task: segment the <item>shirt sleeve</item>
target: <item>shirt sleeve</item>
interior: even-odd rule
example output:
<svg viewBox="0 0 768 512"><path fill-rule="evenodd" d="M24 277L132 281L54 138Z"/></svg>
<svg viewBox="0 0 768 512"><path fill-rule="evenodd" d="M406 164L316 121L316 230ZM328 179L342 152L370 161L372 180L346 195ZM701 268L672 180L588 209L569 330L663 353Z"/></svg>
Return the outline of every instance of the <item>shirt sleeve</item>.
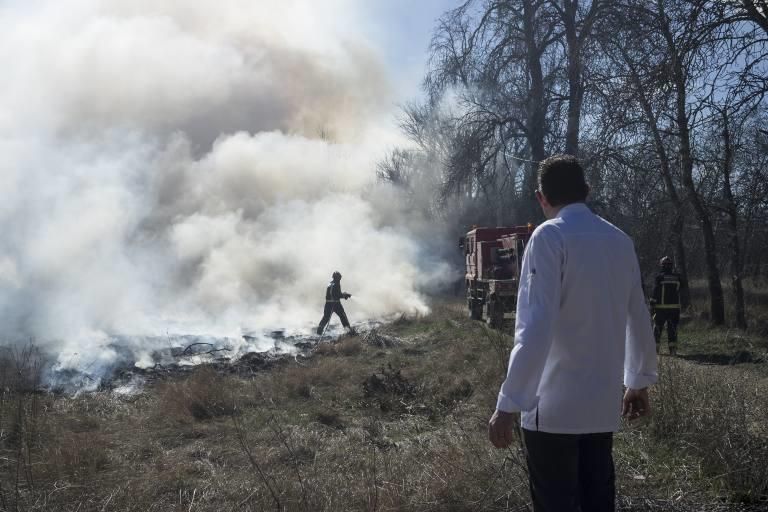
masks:
<svg viewBox="0 0 768 512"><path fill-rule="evenodd" d="M651 321L648 310L645 304L642 289L639 265L635 259L634 266L633 287L631 291L627 317L624 383L627 388L640 389L649 386L657 381L657 359Z"/></svg>
<svg viewBox="0 0 768 512"><path fill-rule="evenodd" d="M537 392L552 342L559 315L564 255L563 239L556 226L544 224L535 231L526 248L523 258L518 294L515 334L515 345L510 356L507 375L498 395L497 409L504 412L526 411L535 408L539 400Z"/></svg>

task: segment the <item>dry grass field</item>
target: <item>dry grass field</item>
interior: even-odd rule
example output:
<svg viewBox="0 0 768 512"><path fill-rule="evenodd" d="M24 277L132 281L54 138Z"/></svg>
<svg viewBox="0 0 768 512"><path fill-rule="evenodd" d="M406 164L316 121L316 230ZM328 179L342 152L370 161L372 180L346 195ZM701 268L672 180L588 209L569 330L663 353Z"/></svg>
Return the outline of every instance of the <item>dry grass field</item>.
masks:
<svg viewBox="0 0 768 512"><path fill-rule="evenodd" d="M506 365L512 338L467 319L460 303L442 302L425 318L404 318L373 331L319 345L310 358L290 360L247 378L200 366L192 374L150 382L136 395L121 395L105 391L69 396L42 392L38 387L39 367L34 350L3 352L0 368L0 510L5 511L467 511L528 511L527 479L520 447L498 452L486 441L486 426ZM768 334L760 327L745 333L710 328L698 318L682 327L679 357L660 356L661 381L653 390L654 416L643 424L626 426L615 438L620 511L768 510Z"/></svg>

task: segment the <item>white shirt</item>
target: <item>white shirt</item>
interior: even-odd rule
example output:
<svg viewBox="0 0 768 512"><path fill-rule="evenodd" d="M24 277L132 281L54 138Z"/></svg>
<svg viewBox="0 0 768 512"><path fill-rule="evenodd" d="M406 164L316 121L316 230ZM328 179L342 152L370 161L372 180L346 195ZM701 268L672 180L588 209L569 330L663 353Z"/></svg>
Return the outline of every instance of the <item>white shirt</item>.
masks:
<svg viewBox="0 0 768 512"><path fill-rule="evenodd" d="M643 295L640 270L632 241L625 233L593 213L582 202L563 207L555 218L543 223L534 231L524 253L516 314L515 345L510 357L507 376L498 395L497 409L506 412L522 411L522 424L525 429L556 433L593 433L618 431L622 397L622 372L624 385L636 389L647 387L657 381L656 353L650 317Z"/></svg>

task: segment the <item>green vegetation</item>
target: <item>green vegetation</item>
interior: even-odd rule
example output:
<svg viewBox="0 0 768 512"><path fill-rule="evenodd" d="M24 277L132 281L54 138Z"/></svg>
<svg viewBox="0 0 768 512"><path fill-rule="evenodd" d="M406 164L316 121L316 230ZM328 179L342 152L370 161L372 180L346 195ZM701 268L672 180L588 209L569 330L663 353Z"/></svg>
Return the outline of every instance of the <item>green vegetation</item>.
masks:
<svg viewBox="0 0 768 512"><path fill-rule="evenodd" d="M424 318L403 318L379 330L321 345L310 360L291 361L247 380L200 366L192 375L151 384L138 396L122 396L100 392L71 397L35 392L35 351L3 355L0 371L0 510L100 511L339 510L502 511L527 510L527 480L520 448L498 452L486 441L486 427L505 368L512 338L465 318L461 303L442 303ZM751 332L737 337L727 330L710 330L696 319L683 328L679 359L661 355L661 383L653 389L655 415L644 424L629 426L615 438L620 510L764 510L768 499L768 451L767 362L757 356L764 353L767 339ZM731 364L712 364L697 355L737 353L749 352Z"/></svg>

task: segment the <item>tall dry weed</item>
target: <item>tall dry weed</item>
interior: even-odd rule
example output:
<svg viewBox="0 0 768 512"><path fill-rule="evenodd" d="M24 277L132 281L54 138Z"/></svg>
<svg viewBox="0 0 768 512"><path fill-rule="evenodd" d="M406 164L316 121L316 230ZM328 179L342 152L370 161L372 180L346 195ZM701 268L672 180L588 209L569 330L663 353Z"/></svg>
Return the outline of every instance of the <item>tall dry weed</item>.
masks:
<svg viewBox="0 0 768 512"><path fill-rule="evenodd" d="M728 499L746 503L768 502L768 402L764 390L756 386L754 376L725 367L692 365L672 358L663 358L660 363L660 379L654 390L653 402L654 414L650 431L655 440L700 457L707 484Z"/></svg>
<svg viewBox="0 0 768 512"><path fill-rule="evenodd" d="M35 485L34 469L38 448L42 442L40 393L43 358L36 346L31 342L25 345L5 347L0 354L0 433L0 505L7 508L13 507L17 509L23 507Z"/></svg>

